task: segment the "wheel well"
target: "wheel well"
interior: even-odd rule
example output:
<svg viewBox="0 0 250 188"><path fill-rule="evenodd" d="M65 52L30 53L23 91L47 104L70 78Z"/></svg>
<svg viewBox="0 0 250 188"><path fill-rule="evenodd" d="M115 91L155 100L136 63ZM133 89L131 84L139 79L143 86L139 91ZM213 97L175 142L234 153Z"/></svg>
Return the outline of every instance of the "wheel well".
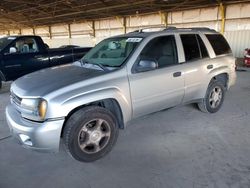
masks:
<svg viewBox="0 0 250 188"><path fill-rule="evenodd" d="M227 90L228 82L228 74L227 73L223 73L218 75L217 74L214 78L213 76L213 80L218 81L222 83Z"/></svg>
<svg viewBox="0 0 250 188"><path fill-rule="evenodd" d="M89 103L90 104L82 105L74 109L66 116L64 124L62 130L61 136L62 136L64 128L65 125L70 116L78 110L87 106L99 106L107 109L111 111L117 120L118 121L118 125L120 129L124 129L124 125L123 116L119 103L114 99L106 99L98 101L97 101Z"/></svg>

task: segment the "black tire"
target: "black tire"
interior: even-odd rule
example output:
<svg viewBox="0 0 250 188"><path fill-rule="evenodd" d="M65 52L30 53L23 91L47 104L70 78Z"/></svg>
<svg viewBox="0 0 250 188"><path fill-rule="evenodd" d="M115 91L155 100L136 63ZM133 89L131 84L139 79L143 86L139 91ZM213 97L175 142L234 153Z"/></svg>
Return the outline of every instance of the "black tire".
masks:
<svg viewBox="0 0 250 188"><path fill-rule="evenodd" d="M224 86L221 82L217 81L211 81L209 85L204 99L199 103L198 104L199 109L203 112L208 113L214 113L218 111L221 107L223 103L225 95L225 92L226 90ZM212 92L215 92L216 90L216 89L221 91L221 96L219 101L217 101L217 103L210 100L212 96Z"/></svg>
<svg viewBox="0 0 250 188"><path fill-rule="evenodd" d="M81 109L77 111L73 114L71 116L67 121L63 131L63 139L66 150L71 156L77 160L84 162L91 162L99 159L109 153L115 144L118 136L119 131L118 127L117 122L113 114L108 110L104 108L96 106L90 106ZM88 145L86 143L93 141L92 146L90 142ZM101 122L99 126L97 125L99 120ZM95 151L97 147L100 151ZM81 150L80 144L83 148Z"/></svg>

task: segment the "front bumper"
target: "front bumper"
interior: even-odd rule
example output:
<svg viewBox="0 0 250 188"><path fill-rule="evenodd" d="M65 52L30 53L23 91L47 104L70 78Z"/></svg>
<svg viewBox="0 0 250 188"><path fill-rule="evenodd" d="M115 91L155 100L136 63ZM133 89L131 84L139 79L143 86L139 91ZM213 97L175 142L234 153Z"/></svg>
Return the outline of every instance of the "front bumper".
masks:
<svg viewBox="0 0 250 188"><path fill-rule="evenodd" d="M20 113L11 105L9 105L6 109L6 118L11 132L16 139L26 148L46 152L57 152L59 149L60 138L63 125L64 121L64 119L57 120L53 121L46 121L42 123L34 122L26 120L22 118Z"/></svg>
<svg viewBox="0 0 250 188"><path fill-rule="evenodd" d="M237 76L235 71L232 71L229 76L228 89L232 86L235 85L237 77Z"/></svg>

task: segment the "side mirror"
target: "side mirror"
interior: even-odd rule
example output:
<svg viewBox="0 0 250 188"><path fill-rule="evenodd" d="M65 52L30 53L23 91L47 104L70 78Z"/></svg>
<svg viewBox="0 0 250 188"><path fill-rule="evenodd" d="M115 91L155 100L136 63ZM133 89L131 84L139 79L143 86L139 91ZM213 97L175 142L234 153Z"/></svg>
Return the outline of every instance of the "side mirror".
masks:
<svg viewBox="0 0 250 188"><path fill-rule="evenodd" d="M17 51L15 47L14 47L10 47L9 52L10 54L18 52Z"/></svg>
<svg viewBox="0 0 250 188"><path fill-rule="evenodd" d="M140 60L136 68L136 71L139 72L143 72L153 70L157 68L158 66L157 62L156 62L153 60Z"/></svg>

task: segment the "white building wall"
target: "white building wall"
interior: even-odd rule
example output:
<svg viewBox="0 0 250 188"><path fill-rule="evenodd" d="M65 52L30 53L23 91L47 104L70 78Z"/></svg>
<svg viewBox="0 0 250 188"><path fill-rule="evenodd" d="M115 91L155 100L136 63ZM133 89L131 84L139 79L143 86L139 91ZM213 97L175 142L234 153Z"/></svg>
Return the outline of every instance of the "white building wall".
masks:
<svg viewBox="0 0 250 188"><path fill-rule="evenodd" d="M124 32L124 18L114 18L104 19L93 22L74 23L69 25L57 25L49 27L39 27L34 30L36 35L40 35L50 47L57 47L69 44L83 46L93 46L105 38L116 35L123 34ZM243 3L239 4L229 5L226 8L225 36L230 44L236 57L242 57L243 51L246 47L250 47L250 42L249 38L250 34L250 3ZM208 27L220 31L221 29L221 15L219 7L210 7L212 8L192 9L194 10L167 12L167 23L169 26L184 27ZM146 15L134 14L136 15L126 17L126 32L130 32L141 28L150 27L154 27L165 26L163 14L157 13ZM27 28L0 33L0 35L4 35L33 34L33 29Z"/></svg>
<svg viewBox="0 0 250 188"><path fill-rule="evenodd" d="M185 27L183 28L192 27L208 27L215 30L220 31L221 27L221 23L220 19L219 11L218 7L211 7L213 8L196 9L192 10L184 11L173 12L169 13L168 17L168 21L169 25L179 27Z"/></svg>
<svg viewBox="0 0 250 188"><path fill-rule="evenodd" d="M231 47L235 57L243 57L244 49L249 48L250 48L250 30L236 30L234 31L227 31L225 32L225 36Z"/></svg>

